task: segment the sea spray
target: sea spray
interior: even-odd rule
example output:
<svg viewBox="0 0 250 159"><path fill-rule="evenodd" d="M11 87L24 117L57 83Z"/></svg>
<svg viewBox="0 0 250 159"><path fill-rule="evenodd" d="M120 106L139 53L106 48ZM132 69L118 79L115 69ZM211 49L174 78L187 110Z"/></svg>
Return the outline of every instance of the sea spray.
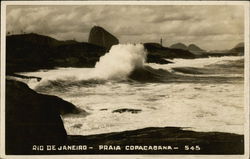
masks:
<svg viewBox="0 0 250 159"><path fill-rule="evenodd" d="M124 79L135 69L143 67L146 57L147 54L142 44L118 44L120 45L116 45L112 46L111 50L103 56L100 58L99 62L96 63L95 68L93 72L93 77L106 80L109 79Z"/></svg>
<svg viewBox="0 0 250 159"><path fill-rule="evenodd" d="M134 69L142 68L145 62L147 53L144 48L143 44L121 44L117 45L113 45L110 51L100 58L99 62L96 63L95 68L90 71L86 74L86 68L69 68L72 70L67 72L63 71L63 70L68 68L60 68L51 72L51 74L47 74L46 77L42 77L42 80L39 82L32 81L28 82L29 86L34 89L39 89L42 87L51 86L55 87L60 86L65 86L69 84L71 85L80 81L84 82L85 81L90 81L86 83L95 82L93 83L109 80L123 80L127 78ZM61 71L65 72L62 75ZM39 74L43 72L37 73Z"/></svg>

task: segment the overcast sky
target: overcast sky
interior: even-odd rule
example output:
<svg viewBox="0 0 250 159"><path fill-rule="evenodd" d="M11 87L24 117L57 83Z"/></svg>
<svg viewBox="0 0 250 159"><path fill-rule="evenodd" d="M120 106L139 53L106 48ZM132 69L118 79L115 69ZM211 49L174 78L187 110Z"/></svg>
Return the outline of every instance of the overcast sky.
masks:
<svg viewBox="0 0 250 159"><path fill-rule="evenodd" d="M118 38L121 43L154 42L159 42L162 36L163 41L163 45L168 46L175 43L180 42L187 44L194 43L204 49L210 50L219 49L230 49L238 43L244 41L244 10L242 6L227 6L223 5L217 6L213 5L207 6L195 6L167 5L147 6L143 5L139 6L131 5L87 5L83 6L7 6L7 13L6 17L7 26L6 30L19 34L21 30L27 33L32 32L50 36L60 40L69 40L74 39L78 41L87 41L90 29L95 25L101 26Z"/></svg>

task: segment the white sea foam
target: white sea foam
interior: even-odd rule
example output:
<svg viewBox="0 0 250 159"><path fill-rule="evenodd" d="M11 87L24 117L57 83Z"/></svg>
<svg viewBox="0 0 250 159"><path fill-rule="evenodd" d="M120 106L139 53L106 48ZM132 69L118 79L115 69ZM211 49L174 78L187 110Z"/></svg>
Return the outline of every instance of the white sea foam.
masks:
<svg viewBox="0 0 250 159"><path fill-rule="evenodd" d="M237 80L232 76L224 76L223 70L231 68L221 68L215 69L211 72L221 71L215 77L205 74L202 81L195 74L192 81L189 75L186 83L185 76L182 76L183 80L180 82L177 81L156 83L147 83L143 82L131 83L121 81L117 82L112 79L126 78L132 69L143 66L145 58L145 53L141 45L119 45L113 47L100 61L95 68L60 68L52 70L27 73L23 73L26 75L42 77L44 79L66 80L60 83L63 84L67 81L73 81L77 83L94 77L107 80L108 82L89 85L80 85L56 86L64 89L55 89L54 84L44 90L36 90L41 92L56 95L74 104L90 113L90 115L85 117L64 117L64 123L68 134L72 134L85 135L137 129L148 127L158 127L172 126L189 127L188 129L199 131L212 131L227 132L243 134L244 130L244 93L243 76L237 76ZM188 60L176 59L173 64L164 65L150 64L155 70L159 68L171 71L175 67L184 67L209 68L208 65L219 64L225 64L231 66L232 61L242 60L244 57L217 57L213 58L209 58ZM121 108L136 109L143 110L137 114L127 113L113 113L113 111ZM238 69L244 69L239 67L235 67ZM82 125L76 127L75 125Z"/></svg>
<svg viewBox="0 0 250 159"><path fill-rule="evenodd" d="M104 79L126 79L129 74L135 69L144 67L143 66L146 58L146 51L144 50L144 46L141 44L122 44L113 46L112 47L110 51L100 58L100 61L96 63L95 68L93 72L93 76L97 78Z"/></svg>

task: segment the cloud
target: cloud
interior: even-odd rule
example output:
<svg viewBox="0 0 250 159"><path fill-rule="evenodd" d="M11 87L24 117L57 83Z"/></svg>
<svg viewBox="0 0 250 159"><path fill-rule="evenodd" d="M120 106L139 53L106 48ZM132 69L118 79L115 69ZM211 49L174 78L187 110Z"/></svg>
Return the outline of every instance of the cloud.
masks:
<svg viewBox="0 0 250 159"><path fill-rule="evenodd" d="M27 32L33 32L54 37L61 40L75 39L79 41L87 41L89 32L92 26L97 25L101 26L119 38L120 42L124 43L145 42L158 42L162 36L165 46L175 42L192 43L198 44L205 49L211 49L210 47L214 47L213 49L222 49L231 47L232 43L237 43L243 41L244 37L244 11L242 6L224 5L217 6L215 5L201 5L197 6L193 5L143 5L99 5L65 6L62 5L58 6L7 6L7 14L6 18L7 26L7 31L18 33L22 31Z"/></svg>

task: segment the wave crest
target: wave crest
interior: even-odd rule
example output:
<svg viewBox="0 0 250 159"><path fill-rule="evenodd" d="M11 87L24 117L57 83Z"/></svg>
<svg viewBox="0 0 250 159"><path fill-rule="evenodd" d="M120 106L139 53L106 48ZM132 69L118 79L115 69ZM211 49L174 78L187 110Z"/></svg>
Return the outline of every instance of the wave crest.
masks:
<svg viewBox="0 0 250 159"><path fill-rule="evenodd" d="M106 79L104 80L111 79L124 79L128 77L133 70L141 68L144 66L145 61L147 53L144 48L145 47L141 44L122 44L124 45L119 44L121 45L116 45L112 47L110 51L100 58L100 61L96 63L93 73L93 77L99 79Z"/></svg>

